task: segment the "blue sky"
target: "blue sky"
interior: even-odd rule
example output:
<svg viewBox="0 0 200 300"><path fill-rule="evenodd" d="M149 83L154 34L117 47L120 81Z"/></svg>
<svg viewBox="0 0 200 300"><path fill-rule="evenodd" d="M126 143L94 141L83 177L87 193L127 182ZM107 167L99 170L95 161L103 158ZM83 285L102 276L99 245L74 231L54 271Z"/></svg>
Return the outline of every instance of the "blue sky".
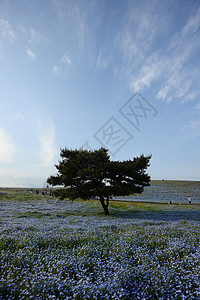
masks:
<svg viewBox="0 0 200 300"><path fill-rule="evenodd" d="M47 176L57 173L54 166L58 161L61 147L96 149L103 146L109 149L112 160L123 160L130 159L143 153L147 155L152 154L151 166L148 170L153 179L177 179L200 180L200 96L200 2L190 0L164 1L82 0L78 1L66 0L18 0L12 1L0 0L0 149L0 186L44 186Z"/></svg>

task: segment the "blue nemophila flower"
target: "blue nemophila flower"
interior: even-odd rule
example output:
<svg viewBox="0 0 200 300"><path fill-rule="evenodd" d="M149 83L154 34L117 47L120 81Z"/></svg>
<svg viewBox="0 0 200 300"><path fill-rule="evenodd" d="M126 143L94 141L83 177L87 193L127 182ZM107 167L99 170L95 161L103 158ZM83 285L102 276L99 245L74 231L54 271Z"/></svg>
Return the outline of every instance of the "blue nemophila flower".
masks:
<svg viewBox="0 0 200 300"><path fill-rule="evenodd" d="M199 221L190 221L162 222L154 220L144 220L112 218L108 220L103 217L94 217L66 216L61 218L53 217L36 218L33 214L32 218L17 218L10 213L9 222L1 224L1 238L0 242L1 252L1 275L0 295L13 299L17 297L21 299L68 299L107 299L148 299L152 297L156 299L197 299L199 295L199 284L198 277L199 271L198 262L200 258L199 241ZM31 206L24 203L23 211L27 212ZM45 209L40 202L40 210ZM60 207L55 209L60 213Z"/></svg>

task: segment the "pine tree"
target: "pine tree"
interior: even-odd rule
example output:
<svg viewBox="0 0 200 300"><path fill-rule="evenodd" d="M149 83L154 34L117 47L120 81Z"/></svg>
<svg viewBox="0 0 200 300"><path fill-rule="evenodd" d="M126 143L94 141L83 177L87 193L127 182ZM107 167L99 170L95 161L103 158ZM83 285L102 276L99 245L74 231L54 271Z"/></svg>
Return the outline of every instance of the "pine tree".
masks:
<svg viewBox="0 0 200 300"><path fill-rule="evenodd" d="M110 158L106 149L102 148L98 150L91 151L85 150L71 150L64 148L66 149L61 149L60 155L62 160L56 166L58 173L56 176L50 176L47 180L48 183L54 186L63 186L65 189L59 189L58 192L60 196L72 199L82 198L83 199L89 199L98 197L106 215L109 215L108 205L109 207L109 200L111 196L121 196L130 195L136 193L142 193L145 186L148 186L150 181L150 176L146 172L151 156L146 156L142 155L131 160L121 162L119 161L110 161Z"/></svg>

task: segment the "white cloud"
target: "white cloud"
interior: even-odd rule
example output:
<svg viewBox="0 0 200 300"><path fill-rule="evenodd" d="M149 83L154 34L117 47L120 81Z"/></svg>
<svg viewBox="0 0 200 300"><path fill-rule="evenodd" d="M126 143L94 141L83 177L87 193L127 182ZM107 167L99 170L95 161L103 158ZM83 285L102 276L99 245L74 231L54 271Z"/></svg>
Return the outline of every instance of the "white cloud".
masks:
<svg viewBox="0 0 200 300"><path fill-rule="evenodd" d="M128 11L127 20L126 22L129 30L132 34L132 41L134 41L137 49L140 51L144 52L150 49L154 41L160 34L163 36L165 31L166 21L162 14L162 8L157 1L146 1L144 6L143 1L139 1L136 5L130 7ZM156 12L159 10L159 14Z"/></svg>
<svg viewBox="0 0 200 300"><path fill-rule="evenodd" d="M3 38L5 38L9 40L9 42L14 43L16 39L16 35L8 21L4 20L5 19L0 19L0 32Z"/></svg>
<svg viewBox="0 0 200 300"><path fill-rule="evenodd" d="M179 46L177 45L175 49L171 52L170 48L168 49L171 53L169 55L167 59L162 61L163 66L162 71L160 78L163 82L160 89L157 93L156 98L162 100L167 101L168 98L173 99L177 98L180 99L180 102L183 103L194 99L196 96L194 89L195 84L198 80L200 73L198 69L194 66L189 63L189 60L193 54L197 50L192 46L192 42L190 45L186 45L186 41L182 41ZM183 43L185 45L185 49L183 51L182 47Z"/></svg>
<svg viewBox="0 0 200 300"><path fill-rule="evenodd" d="M36 58L36 54L30 50L27 50L27 54L29 57L30 58L33 60L37 59Z"/></svg>
<svg viewBox="0 0 200 300"><path fill-rule="evenodd" d="M195 120L188 122L184 127L184 129L195 129L200 128L200 120Z"/></svg>
<svg viewBox="0 0 200 300"><path fill-rule="evenodd" d="M188 102L193 100L197 97L197 93L195 92L191 92L187 94L186 95L182 100L181 102L183 103Z"/></svg>
<svg viewBox="0 0 200 300"><path fill-rule="evenodd" d="M176 98L180 99L181 104L195 99L196 97L195 87L199 80L200 72L197 66L193 65L191 61L199 51L200 45L200 38L198 34L195 34L200 25L200 8L196 14L189 19L180 31L175 34L170 41L169 46L166 50L166 53L169 59L164 62L164 66L165 66L162 79L163 83L161 87L156 96L156 98L164 100Z"/></svg>
<svg viewBox="0 0 200 300"><path fill-rule="evenodd" d="M45 39L40 32L35 30L36 29L31 28L30 31L30 36L31 36L29 40L29 44L31 45L32 44L38 44L40 41Z"/></svg>
<svg viewBox="0 0 200 300"><path fill-rule="evenodd" d="M196 15L190 17L189 21L186 24L183 28L182 33L183 31L183 36L187 34L189 34L190 35L195 33L200 27L200 8L199 8L196 14Z"/></svg>
<svg viewBox="0 0 200 300"><path fill-rule="evenodd" d="M52 71L55 75L62 74L66 73L68 70L68 66L71 66L72 64L72 62L70 58L65 53L61 58L59 63L57 64L59 65L54 65L52 69Z"/></svg>
<svg viewBox="0 0 200 300"><path fill-rule="evenodd" d="M52 67L52 72L56 75L58 75L60 73L59 69L57 65L54 65L53 69Z"/></svg>
<svg viewBox="0 0 200 300"><path fill-rule="evenodd" d="M116 39L115 40L115 44L121 52L123 59L129 62L135 59L136 57L141 59L143 56L142 51L138 48L136 39L134 37L132 33L128 30L124 30L124 31L118 34Z"/></svg>
<svg viewBox="0 0 200 300"><path fill-rule="evenodd" d="M43 166L48 167L56 155L55 142L55 125L51 122L47 122L47 124L43 125L39 122L38 124L39 132L39 138L41 149L41 157Z"/></svg>
<svg viewBox="0 0 200 300"><path fill-rule="evenodd" d="M133 80L131 85L131 89L133 92L134 93L144 90L145 87L150 87L151 82L157 78L159 70L154 67L156 66L149 66L147 65L143 67L142 68L140 72L139 78L137 78Z"/></svg>
<svg viewBox="0 0 200 300"><path fill-rule="evenodd" d="M169 92L171 89L169 85L165 85L162 89L160 89L156 96L157 99L167 99L167 96Z"/></svg>
<svg viewBox="0 0 200 300"><path fill-rule="evenodd" d="M144 90L144 88L149 87L151 86L152 81L159 79L160 75L162 74L163 68L163 63L164 59L156 52L157 53L153 53L146 61L146 64L143 65L140 70L139 76L133 78L130 86L132 91L135 93Z"/></svg>
<svg viewBox="0 0 200 300"><path fill-rule="evenodd" d="M67 1L59 0L52 0L53 4L57 13L58 19L58 26L65 32L66 38L70 40L70 44L76 49L74 55L76 55L76 64L79 59L83 59L87 58L90 62L93 61L94 55L93 57L96 38L96 30L98 27L102 12L99 11L98 3L96 1L75 1L71 0Z"/></svg>
<svg viewBox="0 0 200 300"><path fill-rule="evenodd" d="M102 53L100 51L100 53L97 59L96 69L99 70L105 70L108 66L111 60L111 58L109 57L103 57Z"/></svg>
<svg viewBox="0 0 200 300"><path fill-rule="evenodd" d="M164 70L163 62L165 63L165 56L159 47L163 43L158 44L158 40L166 38L166 28L168 25L168 21L164 15L163 9L161 5L159 5L159 14L157 13L158 9L158 3L150 1L145 2L145 6L142 2L138 1L134 7L130 1L128 5L127 15L124 19L125 21L121 31L117 35L114 42L114 46L118 49L120 56L116 59L122 58L121 66L115 74L125 79L130 86L130 89L135 92L138 92L150 87L153 82L160 79Z"/></svg>
<svg viewBox="0 0 200 300"><path fill-rule="evenodd" d="M65 53L61 58L61 63L65 64L70 65L72 64L71 60Z"/></svg>
<svg viewBox="0 0 200 300"><path fill-rule="evenodd" d="M184 80L186 81L182 80L180 87L175 94L175 97L180 98L184 97L187 93L191 87L192 85L192 81L189 79Z"/></svg>
<svg viewBox="0 0 200 300"><path fill-rule="evenodd" d="M7 163L12 162L14 155L16 152L16 150L13 143L8 135L4 130L0 128L0 162L3 163Z"/></svg>
<svg viewBox="0 0 200 300"><path fill-rule="evenodd" d="M181 102L190 101L196 97L196 88L199 84L200 72L198 65L193 63L197 58L200 48L200 38L199 34L200 22L200 9L192 16L184 24L174 35L170 36L170 15L164 13L165 5L159 7L161 12L157 15L158 7L158 1L152 2L148 1L143 5L139 3L133 8L131 4L126 17L126 21L124 26L115 39L114 45L118 50L122 60L121 68L117 68L117 75L125 78L130 85L130 89L134 92L142 91L151 87L153 83L159 84L155 94L156 98L168 102L173 99L177 99ZM157 52L152 52L155 48ZM159 41L165 40L163 43Z"/></svg>
<svg viewBox="0 0 200 300"><path fill-rule="evenodd" d="M25 25L20 24L19 23L18 28L22 33L26 33L27 31L27 29L23 26Z"/></svg>

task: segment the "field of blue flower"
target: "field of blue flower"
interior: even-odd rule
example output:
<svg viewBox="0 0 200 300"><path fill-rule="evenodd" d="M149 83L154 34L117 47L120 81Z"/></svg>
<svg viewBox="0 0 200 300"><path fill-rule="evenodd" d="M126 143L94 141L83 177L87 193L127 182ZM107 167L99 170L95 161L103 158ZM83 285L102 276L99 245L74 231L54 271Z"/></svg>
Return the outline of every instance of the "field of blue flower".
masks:
<svg viewBox="0 0 200 300"><path fill-rule="evenodd" d="M110 202L110 216L104 216L102 209L98 201L63 201L45 196L31 195L26 192L10 190L4 191L0 190L0 299L200 299L200 293L200 205L177 205L114 202Z"/></svg>
<svg viewBox="0 0 200 300"><path fill-rule="evenodd" d="M192 200L192 203L200 204L200 181L190 181L158 180L152 180L150 186L145 188L144 192L141 194L136 194L132 196L122 197L118 197L119 199L135 201L141 201L163 203L167 203L170 201L173 203L179 203L186 204L188 203L187 199L189 194Z"/></svg>

